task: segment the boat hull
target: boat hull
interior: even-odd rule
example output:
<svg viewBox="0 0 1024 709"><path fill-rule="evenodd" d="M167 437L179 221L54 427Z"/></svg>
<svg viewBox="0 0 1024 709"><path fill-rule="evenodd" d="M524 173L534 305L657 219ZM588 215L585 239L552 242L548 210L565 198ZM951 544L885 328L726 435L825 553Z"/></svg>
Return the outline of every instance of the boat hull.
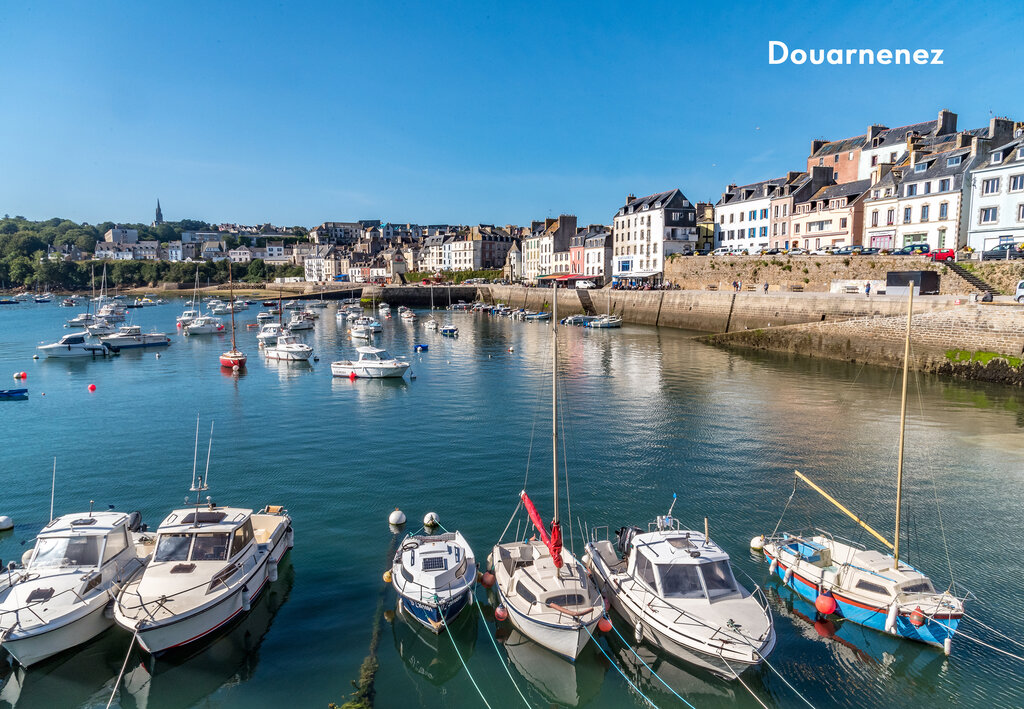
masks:
<svg viewBox="0 0 1024 709"><path fill-rule="evenodd" d="M333 376L340 377L349 377L353 374L358 378L401 378L410 365L388 367L378 366L348 365L341 365L337 363L333 363L331 368Z"/></svg>
<svg viewBox="0 0 1024 709"><path fill-rule="evenodd" d="M517 630L535 642L570 662L574 662L589 640L593 631L586 626L595 627L601 617L596 615L591 623L574 625L552 624L531 618L515 608L496 585L501 602L507 610L509 620Z"/></svg>
<svg viewBox="0 0 1024 709"><path fill-rule="evenodd" d="M925 618L923 624L918 626L911 622L912 609L901 608L896 618L896 622L890 634L939 647L943 647L947 639L952 639L962 617L960 613ZM882 632L886 632L886 624L889 607L866 603L848 596L842 592L832 589L832 595L837 605L836 615L857 624ZM817 585L811 580L804 577L795 568L788 584L785 579L789 566L780 560L777 564L776 574L783 585L792 590L809 602L814 603L818 595ZM765 557L769 564L777 557L766 550Z"/></svg>
<svg viewBox="0 0 1024 709"><path fill-rule="evenodd" d="M44 354L45 358L78 358L104 356L107 354L107 350L101 345L90 345L82 347L76 347L61 345L47 345L39 348Z"/></svg>
<svg viewBox="0 0 1024 709"><path fill-rule="evenodd" d="M451 598L435 604L421 602L399 592L398 594L401 601L401 608L410 616L433 633L441 633L446 625L450 625L466 607L469 603L472 590L471 588Z"/></svg>
<svg viewBox="0 0 1024 709"><path fill-rule="evenodd" d="M232 356L225 354L220 356L219 360L222 367L231 368L238 367L240 368L245 367L247 359L246 355Z"/></svg>
<svg viewBox="0 0 1024 709"><path fill-rule="evenodd" d="M112 626L114 622L103 613L110 598L106 593L93 600L86 611L75 618L54 628L44 628L36 632L18 634L14 632L1 644L21 666L26 668L59 653L86 643Z"/></svg>
<svg viewBox="0 0 1024 709"><path fill-rule="evenodd" d="M169 346L171 342L170 338L165 335L144 335L140 337L118 337L114 336L101 338L101 341L108 345L122 349L157 347L162 347Z"/></svg>

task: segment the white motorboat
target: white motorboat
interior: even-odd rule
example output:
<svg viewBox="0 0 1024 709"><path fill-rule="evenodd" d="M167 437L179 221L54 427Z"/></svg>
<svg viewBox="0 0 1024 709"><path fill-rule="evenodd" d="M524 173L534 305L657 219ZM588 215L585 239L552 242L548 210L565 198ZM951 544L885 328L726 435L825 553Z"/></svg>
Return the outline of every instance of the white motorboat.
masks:
<svg viewBox="0 0 1024 709"><path fill-rule="evenodd" d="M274 315L266 311L262 311L257 314L257 322L262 325L275 319Z"/></svg>
<svg viewBox="0 0 1024 709"><path fill-rule="evenodd" d="M450 625L464 608L471 603L478 572L472 550L461 533L457 531L453 533L407 535L396 552L391 573L391 582L400 599L400 608L434 633L440 633L446 625Z"/></svg>
<svg viewBox="0 0 1024 709"><path fill-rule="evenodd" d="M206 334L213 334L223 332L225 328L222 321L218 318L213 316L199 316L191 321L184 329L185 334L189 335Z"/></svg>
<svg viewBox="0 0 1024 709"><path fill-rule="evenodd" d="M520 494L520 499L541 538L495 544L488 560L494 575L502 610L518 630L538 644L571 661L575 660L590 639L605 610L603 599L584 566L570 551L562 546L562 533L559 518L559 476L557 370L557 316L552 319L552 419L553 491L554 513L549 534L534 505L524 490ZM557 310L557 299L553 299L553 308Z"/></svg>
<svg viewBox="0 0 1024 709"><path fill-rule="evenodd" d="M380 333L383 329L382 325L376 318L364 316L356 320L356 325L368 327L373 333Z"/></svg>
<svg viewBox="0 0 1024 709"><path fill-rule="evenodd" d="M284 303L284 308L290 310L300 310L304 307L304 303L300 301L296 300L291 300Z"/></svg>
<svg viewBox="0 0 1024 709"><path fill-rule="evenodd" d="M332 362L331 367L332 375L339 377L374 378L401 378L411 365L408 361L392 357L385 349L368 346L357 347L358 358L356 361L346 360Z"/></svg>
<svg viewBox="0 0 1024 709"><path fill-rule="evenodd" d="M401 315L401 319L407 321L414 321L418 318L415 312L409 309L402 311Z"/></svg>
<svg viewBox="0 0 1024 709"><path fill-rule="evenodd" d="M93 324L86 327L86 330L90 336L97 337L114 334L117 330L113 324L101 319L97 319Z"/></svg>
<svg viewBox="0 0 1024 709"><path fill-rule="evenodd" d="M311 356L313 351L311 347L300 341L299 338L287 332L278 335L276 343L266 345L263 349L264 354L268 359L272 359L288 361L308 361Z"/></svg>
<svg viewBox="0 0 1024 709"><path fill-rule="evenodd" d="M186 327L194 320L200 316L200 311L193 309L185 309L181 315L177 317L177 325L182 328Z"/></svg>
<svg viewBox="0 0 1024 709"><path fill-rule="evenodd" d="M121 326L115 334L100 337L100 341L108 346L118 348L138 348L168 346L172 340L164 333L143 333L140 326L136 325Z"/></svg>
<svg viewBox="0 0 1024 709"><path fill-rule="evenodd" d="M43 345L38 347L44 354L46 358L70 358L104 356L108 353L108 347L103 343L98 344L87 341L85 333L74 333L63 336L57 343Z"/></svg>
<svg viewBox="0 0 1024 709"><path fill-rule="evenodd" d="M432 331L436 331L439 329L439 325L437 321L431 317L423 322L424 326L427 330Z"/></svg>
<svg viewBox="0 0 1024 709"><path fill-rule="evenodd" d="M77 315L67 321L65 326L75 328L80 327L84 328L94 324L96 320L96 316L89 312L85 312Z"/></svg>
<svg viewBox="0 0 1024 709"><path fill-rule="evenodd" d="M598 587L614 608L633 628L636 643L644 642L670 655L731 679L760 664L774 649L776 641L773 619L765 596L759 586L752 593L736 580L731 568L729 555L705 533L682 529L670 509L667 515L659 516L646 533L637 527L624 527L616 531L615 546L607 538L607 526L592 530L584 558Z"/></svg>
<svg viewBox="0 0 1024 709"><path fill-rule="evenodd" d="M293 544L291 518L282 507L268 506L256 514L250 509L210 505L174 510L161 524L157 531L155 552L146 569L123 588L114 607L114 619L122 627L137 634L139 644L154 656L201 640L250 609L251 605L268 583L276 580L278 563Z"/></svg>
<svg viewBox="0 0 1024 709"><path fill-rule="evenodd" d="M351 337L358 339L371 340L374 334L372 329L368 326L356 324L349 328L349 333Z"/></svg>
<svg viewBox="0 0 1024 709"><path fill-rule="evenodd" d="M265 345L271 345L277 342L278 337L289 334L288 328L279 322L269 322L262 325L257 335L258 341Z"/></svg>
<svg viewBox="0 0 1024 709"><path fill-rule="evenodd" d="M314 328L314 322L304 317L302 313L298 311L293 311L287 326L289 330L293 331L306 330L310 330Z"/></svg>
<svg viewBox="0 0 1024 709"><path fill-rule="evenodd" d="M584 323L584 327L595 329L608 329L621 327L622 321L622 317L615 315L601 315L589 321Z"/></svg>
<svg viewBox="0 0 1024 709"><path fill-rule="evenodd" d="M104 611L124 584L144 566L144 559L152 550L140 528L140 513L91 512L65 515L52 520L39 533L32 548L23 555L25 565L20 569L10 568L0 581L0 643L24 668L90 640L114 624Z"/></svg>
<svg viewBox="0 0 1024 709"><path fill-rule="evenodd" d="M107 302L99 306L97 313L97 317L104 319L110 322L122 322L126 319L127 311L125 307L119 303L115 302Z"/></svg>
<svg viewBox="0 0 1024 709"><path fill-rule="evenodd" d="M440 334L443 336L454 337L458 337L459 331L457 327L451 324L446 324L440 328Z"/></svg>

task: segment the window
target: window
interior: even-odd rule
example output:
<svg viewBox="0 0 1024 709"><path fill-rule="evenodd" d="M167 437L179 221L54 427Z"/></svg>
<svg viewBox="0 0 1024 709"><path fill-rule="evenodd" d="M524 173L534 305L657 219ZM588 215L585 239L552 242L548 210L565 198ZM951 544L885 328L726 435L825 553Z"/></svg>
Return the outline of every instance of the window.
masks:
<svg viewBox="0 0 1024 709"><path fill-rule="evenodd" d="M943 179L939 181L938 191L942 192L949 191L951 182L949 178Z"/></svg>
<svg viewBox="0 0 1024 709"><path fill-rule="evenodd" d="M782 236L786 236L787 232L788 223L784 222L782 224Z"/></svg>
<svg viewBox="0 0 1024 709"><path fill-rule="evenodd" d="M128 547L125 530L123 527L118 529L108 536L104 552L104 562L109 561L122 551Z"/></svg>
<svg viewBox="0 0 1024 709"><path fill-rule="evenodd" d="M931 192L931 182L925 182L924 185L924 189L923 193L926 194L930 194Z"/></svg>
<svg viewBox="0 0 1024 709"><path fill-rule="evenodd" d="M760 228L760 236L763 237L767 237L768 235L768 226L764 226Z"/></svg>
<svg viewBox="0 0 1024 709"><path fill-rule="evenodd" d="M1002 151L997 151L992 153L991 160L991 164L997 164L1001 162L1003 154Z"/></svg>
<svg viewBox="0 0 1024 709"><path fill-rule="evenodd" d="M635 571L635 577L647 584L652 590L656 590L656 584L654 570L653 566L645 556L640 553L637 557Z"/></svg>
<svg viewBox="0 0 1024 709"><path fill-rule="evenodd" d="M818 164L819 166L823 166L824 162L824 158L819 158Z"/></svg>
<svg viewBox="0 0 1024 709"><path fill-rule="evenodd" d="M895 209L889 209L887 212L887 225L893 225L895 218Z"/></svg>
<svg viewBox="0 0 1024 709"><path fill-rule="evenodd" d="M1009 190L1012 192L1020 191L1024 190L1024 175L1015 175L1010 178Z"/></svg>
<svg viewBox="0 0 1024 709"><path fill-rule="evenodd" d="M784 217L788 216L788 211L789 205L787 204L783 204L782 207L782 216Z"/></svg>
<svg viewBox="0 0 1024 709"><path fill-rule="evenodd" d="M191 558L192 561L222 561L227 559L229 536L227 532L221 533L196 533Z"/></svg>
<svg viewBox="0 0 1024 709"><path fill-rule="evenodd" d="M44 537L37 540L35 553L29 568L55 568L69 566L95 566L99 565L101 537L95 536L82 536L78 537Z"/></svg>
<svg viewBox="0 0 1024 709"><path fill-rule="evenodd" d="M984 208L980 210L980 223L984 224L997 222L997 207L990 207L988 208Z"/></svg>
<svg viewBox="0 0 1024 709"><path fill-rule="evenodd" d="M856 588L880 595L887 596L890 594L883 586L863 580L859 580L856 585Z"/></svg>
<svg viewBox="0 0 1024 709"><path fill-rule="evenodd" d="M748 215L748 220L753 221L757 219L757 210L751 210Z"/></svg>
<svg viewBox="0 0 1024 709"><path fill-rule="evenodd" d="M927 169L927 163L919 163L915 165L914 173L924 173Z"/></svg>
<svg viewBox="0 0 1024 709"><path fill-rule="evenodd" d="M563 594L561 595L553 596L546 598L546 604L552 604L560 606L564 608L570 608L574 606L583 606L585 603L583 596L579 594Z"/></svg>
<svg viewBox="0 0 1024 709"><path fill-rule="evenodd" d="M729 223L733 223L735 215L732 213L730 213L729 216Z"/></svg>
<svg viewBox="0 0 1024 709"><path fill-rule="evenodd" d="M1024 221L1024 204L1018 204L1017 209L1017 221Z"/></svg>
<svg viewBox="0 0 1024 709"><path fill-rule="evenodd" d="M700 575L696 564L658 564L658 574L661 580L663 595L667 598L699 599L705 597L704 589L701 583Z"/></svg>
<svg viewBox="0 0 1024 709"><path fill-rule="evenodd" d="M763 208L760 213L760 218L763 219L767 219L769 215L769 211L768 208Z"/></svg>
<svg viewBox="0 0 1024 709"><path fill-rule="evenodd" d="M253 537L251 518L242 525L235 530L233 534L230 557L233 557L244 548Z"/></svg>
<svg viewBox="0 0 1024 709"><path fill-rule="evenodd" d="M839 175L838 171L833 171L832 179L834 180L838 180L839 176Z"/></svg>
<svg viewBox="0 0 1024 709"><path fill-rule="evenodd" d="M939 219L943 220L948 218L948 202L942 202L939 206Z"/></svg>
<svg viewBox="0 0 1024 709"><path fill-rule="evenodd" d="M854 159L854 152L852 151L848 153L848 160L851 161Z"/></svg>
<svg viewBox="0 0 1024 709"><path fill-rule="evenodd" d="M884 192L884 196L889 198L892 194L892 188L886 188Z"/></svg>
<svg viewBox="0 0 1024 709"><path fill-rule="evenodd" d="M870 161L871 166L876 166L878 163L878 157L877 155L873 155L872 157L871 155L871 163Z"/></svg>
<svg viewBox="0 0 1024 709"><path fill-rule="evenodd" d="M956 166L961 164L962 160L962 156L952 156L947 159L947 167L951 167Z"/></svg>
<svg viewBox="0 0 1024 709"><path fill-rule="evenodd" d="M922 582L906 585L901 589L903 593L934 593L934 589L931 583L927 580Z"/></svg>
<svg viewBox="0 0 1024 709"><path fill-rule="evenodd" d="M926 223L929 219L929 205L923 205L921 208L921 221Z"/></svg>
<svg viewBox="0 0 1024 709"><path fill-rule="evenodd" d="M711 599L731 593L735 590L735 582L728 561L722 561L701 564L701 570L707 590L708 594Z"/></svg>
<svg viewBox="0 0 1024 709"><path fill-rule="evenodd" d="M834 163L838 163L840 158L839 154L835 154L837 155L834 155Z"/></svg>
<svg viewBox="0 0 1024 709"><path fill-rule="evenodd" d="M879 222L879 212L876 210L872 212L871 221L871 226L877 227Z"/></svg>
<svg viewBox="0 0 1024 709"><path fill-rule="evenodd" d="M754 238L756 235L756 228L749 228L748 231L748 235L747 233L748 238Z"/></svg>
<svg viewBox="0 0 1024 709"><path fill-rule="evenodd" d="M984 195L995 194L999 192L1000 178L991 178L983 181L982 186L983 187L982 191Z"/></svg>
<svg viewBox="0 0 1024 709"><path fill-rule="evenodd" d="M744 214L745 213L741 212L739 214L739 221L742 222L744 221Z"/></svg>
<svg viewBox="0 0 1024 709"><path fill-rule="evenodd" d="M906 187L906 196L908 197L915 196L917 193L918 184L908 184Z"/></svg>
<svg viewBox="0 0 1024 709"><path fill-rule="evenodd" d="M904 210L904 214L903 219L904 223L911 223L912 212L911 207L906 207Z"/></svg>
<svg viewBox="0 0 1024 709"><path fill-rule="evenodd" d="M187 534L161 534L158 541L156 550L154 554L154 561L160 562L167 561L183 561L188 559L188 553L191 543L191 535Z"/></svg>
<svg viewBox="0 0 1024 709"><path fill-rule="evenodd" d="M799 234L801 225L800 223L796 223L794 226L794 234Z"/></svg>
<svg viewBox="0 0 1024 709"><path fill-rule="evenodd" d="M844 230L847 226L847 218L840 218L840 228Z"/></svg>
<svg viewBox="0 0 1024 709"><path fill-rule="evenodd" d="M528 602L532 604L536 603L536 596L520 582L516 586L516 593L522 598Z"/></svg>
<svg viewBox="0 0 1024 709"><path fill-rule="evenodd" d="M897 158L897 152L890 152L889 162L894 163L896 162Z"/></svg>

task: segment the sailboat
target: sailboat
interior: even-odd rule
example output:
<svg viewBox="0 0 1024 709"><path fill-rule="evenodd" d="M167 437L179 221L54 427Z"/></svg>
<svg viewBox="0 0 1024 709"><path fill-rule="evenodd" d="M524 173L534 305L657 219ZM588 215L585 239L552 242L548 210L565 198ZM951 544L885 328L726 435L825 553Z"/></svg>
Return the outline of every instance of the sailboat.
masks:
<svg viewBox="0 0 1024 709"><path fill-rule="evenodd" d="M201 316L201 312L197 306L199 302L198 297L199 267L197 264L193 298L188 302L189 308L183 311L181 315L177 318L177 326L180 328L185 328L195 319Z"/></svg>
<svg viewBox="0 0 1024 709"><path fill-rule="evenodd" d="M905 638L941 647L949 655L953 636L963 615L966 596L958 597L949 589L938 592L929 577L902 559L900 553L901 511L906 409L913 299L913 284L911 284L906 328L897 470L895 529L891 542L801 472L795 471L795 475L852 519L892 553L885 553L857 544L837 541L832 534L819 530L812 534L786 533L755 538L751 544L762 545L772 575L778 575L785 585L815 604L817 611L823 615L836 615L857 624Z"/></svg>
<svg viewBox="0 0 1024 709"><path fill-rule="evenodd" d="M434 317L433 283L430 286L431 312L429 318L425 320L424 325L426 329L433 331L438 330L439 326L437 321Z"/></svg>
<svg viewBox="0 0 1024 709"><path fill-rule="evenodd" d="M622 320L621 316L612 315L611 296L611 290L609 287L608 292L608 312L604 314L599 315L595 318L588 320L583 323L585 327L597 329L608 329L621 327Z"/></svg>
<svg viewBox="0 0 1024 709"><path fill-rule="evenodd" d="M554 513L549 534L535 506L523 489L519 497L541 538L496 544L489 558L501 604L498 615L506 614L516 628L531 640L570 661L574 661L587 643L605 611L603 599L584 566L571 552L562 546L562 533L559 517L557 366L557 317L552 317L552 415L553 491ZM552 305L557 314L557 302Z"/></svg>
<svg viewBox="0 0 1024 709"><path fill-rule="evenodd" d="M231 266L231 260L228 261L229 281L229 294L232 305L230 309L231 335L231 350L225 352L220 355L219 360L222 367L234 369L236 368L241 369L245 367L247 356L237 348L235 336L234 303L233 288Z"/></svg>

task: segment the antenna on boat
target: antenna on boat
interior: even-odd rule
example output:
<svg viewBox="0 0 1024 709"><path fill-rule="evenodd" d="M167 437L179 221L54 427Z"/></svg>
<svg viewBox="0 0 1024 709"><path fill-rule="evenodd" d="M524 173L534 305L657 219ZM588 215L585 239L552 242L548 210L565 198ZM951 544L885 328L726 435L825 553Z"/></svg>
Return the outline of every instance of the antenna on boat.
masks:
<svg viewBox="0 0 1024 709"><path fill-rule="evenodd" d="M206 461L206 466L204 476L199 479L199 487L194 486L191 490L199 492L206 491L208 488L208 476L210 457L212 449L212 438L214 423L215 422L211 421L211 428L208 449L208 453ZM197 505L199 497L197 494Z"/></svg>
<svg viewBox="0 0 1024 709"><path fill-rule="evenodd" d="M673 499L667 514L667 517L671 517L674 507L677 501L677 494L673 492Z"/></svg>
<svg viewBox="0 0 1024 709"><path fill-rule="evenodd" d="M197 412L197 419L195 439L193 474L192 483L190 488L191 492L196 490L196 482L197 460L198 445L199 423L199 415Z"/></svg>
<svg viewBox="0 0 1024 709"><path fill-rule="evenodd" d="M54 510L55 483L56 463L56 456L54 459L51 487L51 493L50 516L49 518L51 522L54 518L53 514Z"/></svg>

